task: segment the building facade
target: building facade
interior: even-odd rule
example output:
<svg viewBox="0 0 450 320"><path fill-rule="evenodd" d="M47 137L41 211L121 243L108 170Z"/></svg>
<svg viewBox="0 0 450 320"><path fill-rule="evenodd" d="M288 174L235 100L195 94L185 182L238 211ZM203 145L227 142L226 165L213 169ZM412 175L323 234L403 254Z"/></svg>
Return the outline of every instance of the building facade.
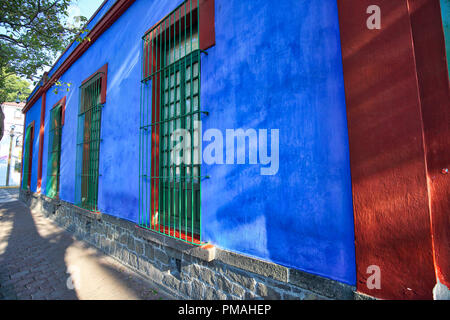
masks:
<svg viewBox="0 0 450 320"><path fill-rule="evenodd" d="M449 76L446 57L448 42L448 2L429 0L327 1L143 0L106 0L88 23L89 39L71 44L29 97L23 110L25 119L21 196L28 204L181 297L199 299L290 299L335 298L430 299L448 296L449 278L449 125Z"/></svg>
<svg viewBox="0 0 450 320"><path fill-rule="evenodd" d="M22 110L25 105L24 103L8 102L4 102L1 107L5 118L3 119L5 132L0 144L0 186L20 186L22 148L24 117Z"/></svg>

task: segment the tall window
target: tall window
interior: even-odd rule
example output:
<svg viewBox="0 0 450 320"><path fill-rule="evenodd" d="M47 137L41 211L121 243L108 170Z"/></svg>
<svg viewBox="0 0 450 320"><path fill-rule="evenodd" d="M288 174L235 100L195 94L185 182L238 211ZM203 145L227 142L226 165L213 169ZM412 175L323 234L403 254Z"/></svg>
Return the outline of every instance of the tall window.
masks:
<svg viewBox="0 0 450 320"><path fill-rule="evenodd" d="M25 132L24 144L23 163L22 189L29 190L30 188L31 182L32 160L33 151L34 129L34 121L28 125Z"/></svg>
<svg viewBox="0 0 450 320"><path fill-rule="evenodd" d="M49 134L48 151L47 174L46 191L46 195L51 198L55 198L59 193L60 162L61 152L61 141L63 118L63 111L65 107L65 98L64 98L56 104L50 111L50 127Z"/></svg>
<svg viewBox="0 0 450 320"><path fill-rule="evenodd" d="M76 191L75 198L78 205L86 209L97 212L98 196L99 162L101 117L102 109L105 102L106 92L106 66L84 82L80 88L80 103L78 119L77 142L76 181Z"/></svg>
<svg viewBox="0 0 450 320"><path fill-rule="evenodd" d="M146 33L143 39L143 55L140 133L140 207L139 224L144 227L196 245L201 243L201 173L199 161L199 142L198 144L200 113L200 61L199 38L199 13L197 0L191 1L187 0L158 24ZM178 129L182 129L189 134L180 137L176 132L183 132Z"/></svg>

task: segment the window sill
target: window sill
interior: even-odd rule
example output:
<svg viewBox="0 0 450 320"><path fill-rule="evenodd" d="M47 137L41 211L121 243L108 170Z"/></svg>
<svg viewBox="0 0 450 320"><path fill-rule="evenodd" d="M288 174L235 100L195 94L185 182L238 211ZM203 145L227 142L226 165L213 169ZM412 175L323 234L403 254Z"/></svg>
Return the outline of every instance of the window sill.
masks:
<svg viewBox="0 0 450 320"><path fill-rule="evenodd" d="M99 212L96 212L88 210L74 204L72 205L74 210L75 211L80 214L94 220L101 220L102 216L103 215ZM60 199L59 201L61 201Z"/></svg>
<svg viewBox="0 0 450 320"><path fill-rule="evenodd" d="M157 243L164 246L181 252L185 255L191 256L207 262L210 262L216 259L216 247L210 244L206 244L198 246L170 237L166 235L160 234L151 230L136 226L137 235L149 241Z"/></svg>

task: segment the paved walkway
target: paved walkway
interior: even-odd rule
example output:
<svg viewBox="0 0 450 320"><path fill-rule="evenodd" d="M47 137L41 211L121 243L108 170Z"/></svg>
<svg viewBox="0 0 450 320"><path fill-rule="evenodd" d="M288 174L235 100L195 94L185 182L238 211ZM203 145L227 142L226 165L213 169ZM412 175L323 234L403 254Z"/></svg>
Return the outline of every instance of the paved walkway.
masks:
<svg viewBox="0 0 450 320"><path fill-rule="evenodd" d="M4 188L0 188L0 203L6 203L10 202L17 201L19 197L18 189L16 188L6 188L2 187Z"/></svg>
<svg viewBox="0 0 450 320"><path fill-rule="evenodd" d="M16 200L18 189L0 189L0 299L63 299L67 300L80 299L121 299L125 300L134 299L154 300L171 298L146 280L110 257L103 254L94 247L82 241L78 241L70 234L40 214L31 212L22 202Z"/></svg>

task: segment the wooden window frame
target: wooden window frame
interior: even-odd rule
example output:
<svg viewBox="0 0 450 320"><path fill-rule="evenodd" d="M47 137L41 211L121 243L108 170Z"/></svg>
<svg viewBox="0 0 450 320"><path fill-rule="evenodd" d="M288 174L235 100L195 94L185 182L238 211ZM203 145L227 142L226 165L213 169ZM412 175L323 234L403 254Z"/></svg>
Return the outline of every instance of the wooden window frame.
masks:
<svg viewBox="0 0 450 320"><path fill-rule="evenodd" d="M51 114L55 108L61 106L60 130L59 155L57 172L56 195L52 198L59 199L60 185L60 170L61 158L60 160L61 155L62 135L62 131L64 124L65 115L66 101L66 96L65 96L57 102L53 106L50 110L50 122L52 118ZM48 186L49 172L52 168L49 167L50 158L47 158L47 178L45 190L47 197L49 192ZM50 148L53 148L53 143L51 147L50 143L54 137L54 133L52 134L52 129L50 125L49 132L48 155L50 156Z"/></svg>
<svg viewBox="0 0 450 320"><path fill-rule="evenodd" d="M139 225L143 227L195 245L202 245L201 228L201 166L196 163L176 165L168 164L163 161L165 155L169 156L165 150L166 129L172 126L173 122L180 120L180 128L185 128L189 121L189 131L194 137L195 128L192 122L200 120L201 109L200 94L201 52L215 44L214 19L214 0L186 0L144 34L142 79L144 93L144 97L151 97L151 115L142 116L141 123L140 157L151 150L150 163L151 172L140 164L140 206ZM179 86L174 79L174 92L180 87L180 94L173 103L176 107L179 99L180 116L175 109L176 116L173 120L170 112L165 116L166 108L171 108L171 102L166 101L165 75L170 74L175 71L174 77L178 80L177 69L181 80ZM194 36L195 29L198 35L198 44L195 48L182 46L174 50L174 58L167 62L167 54L176 43L188 43L187 36ZM175 203L167 202L164 194L173 194ZM195 161L195 144L191 149L191 161ZM185 92L185 85L190 82L190 93ZM141 113L145 112L145 102L141 101ZM150 129L151 143L145 137ZM197 64L198 75L194 75L194 64ZM185 77L185 72L190 72L189 81ZM172 84L169 79L168 89L170 93ZM166 174L166 170L173 172L173 176ZM193 90L197 80L197 91ZM191 105L187 109L187 99ZM173 148L169 147L168 154ZM167 129L170 135L171 129ZM168 222L164 219L168 216ZM191 50L186 54L187 49Z"/></svg>
<svg viewBox="0 0 450 320"><path fill-rule="evenodd" d="M27 184L25 189L23 186L23 180L21 188L27 190L31 190L31 183L33 156L34 132L35 134L35 122L34 120L25 128L24 135L24 140L25 142L26 134L26 133L31 126L31 133L29 151L28 167L29 169L28 171L29 173L27 177ZM25 157L25 153L26 143L24 142L23 147L23 167L22 171L23 173L22 180L26 175L24 174L25 166L24 164L26 160L24 157Z"/></svg>
<svg viewBox="0 0 450 320"><path fill-rule="evenodd" d="M83 208L94 212L98 211L99 174L100 149L101 117L102 112L101 110L106 102L107 84L107 79L108 63L81 82L80 91L80 97L78 113L77 145L76 172L75 201L78 201L77 205ZM89 82L94 80L93 84L99 80L101 81L99 91L99 99L98 103L94 103L90 110L84 109L85 90L91 85ZM93 112L98 116L96 128L92 128L92 119L88 121L85 116L89 113L94 118ZM94 141L90 139L95 129L95 134ZM92 150L96 152L93 159L91 154ZM83 117L83 125L80 124L80 117Z"/></svg>

